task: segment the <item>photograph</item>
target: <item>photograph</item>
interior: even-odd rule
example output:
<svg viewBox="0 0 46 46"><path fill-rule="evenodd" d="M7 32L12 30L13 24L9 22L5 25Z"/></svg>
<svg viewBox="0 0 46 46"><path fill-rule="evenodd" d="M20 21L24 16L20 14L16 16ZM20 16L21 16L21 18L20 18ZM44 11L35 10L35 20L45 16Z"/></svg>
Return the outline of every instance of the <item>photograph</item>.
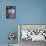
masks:
<svg viewBox="0 0 46 46"><path fill-rule="evenodd" d="M9 19L16 19L16 6L6 6L6 18Z"/></svg>
<svg viewBox="0 0 46 46"><path fill-rule="evenodd" d="M27 46L25 45L31 46L31 44L32 44L36 43L34 44L42 43L46 42L46 25L42 25L34 24L19 24L18 26L18 30L19 36L18 34L20 45L21 46Z"/></svg>

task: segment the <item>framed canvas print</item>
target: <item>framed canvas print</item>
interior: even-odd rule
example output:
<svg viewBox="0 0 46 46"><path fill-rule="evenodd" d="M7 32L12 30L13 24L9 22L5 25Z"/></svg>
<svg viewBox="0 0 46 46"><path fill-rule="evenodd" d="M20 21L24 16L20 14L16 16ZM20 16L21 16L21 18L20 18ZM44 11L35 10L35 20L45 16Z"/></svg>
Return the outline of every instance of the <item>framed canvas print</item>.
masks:
<svg viewBox="0 0 46 46"><path fill-rule="evenodd" d="M16 19L16 6L6 6L6 18L9 19Z"/></svg>
<svg viewBox="0 0 46 46"><path fill-rule="evenodd" d="M27 45L27 46L31 46L33 44L34 45L34 43L37 44L39 43L40 45L44 42L46 43L46 25L43 24L43 25L42 24L40 25L39 24L20 24L18 25L18 40L20 44L20 46L26 46ZM42 43L40 44L40 43Z"/></svg>

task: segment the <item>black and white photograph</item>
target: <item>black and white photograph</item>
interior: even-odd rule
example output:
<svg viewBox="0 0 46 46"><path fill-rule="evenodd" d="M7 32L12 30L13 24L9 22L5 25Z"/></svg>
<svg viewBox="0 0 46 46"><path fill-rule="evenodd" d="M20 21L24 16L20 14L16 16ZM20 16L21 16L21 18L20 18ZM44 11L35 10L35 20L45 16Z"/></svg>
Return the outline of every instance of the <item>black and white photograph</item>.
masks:
<svg viewBox="0 0 46 46"><path fill-rule="evenodd" d="M46 41L46 25L37 25L25 24L22 24L18 25L18 30L19 36L18 34L20 46L43 46L44 45L45 46L46 44L45 45ZM40 45L40 43L41 43L41 44Z"/></svg>
<svg viewBox="0 0 46 46"><path fill-rule="evenodd" d="M9 19L16 19L16 6L6 6L6 18Z"/></svg>

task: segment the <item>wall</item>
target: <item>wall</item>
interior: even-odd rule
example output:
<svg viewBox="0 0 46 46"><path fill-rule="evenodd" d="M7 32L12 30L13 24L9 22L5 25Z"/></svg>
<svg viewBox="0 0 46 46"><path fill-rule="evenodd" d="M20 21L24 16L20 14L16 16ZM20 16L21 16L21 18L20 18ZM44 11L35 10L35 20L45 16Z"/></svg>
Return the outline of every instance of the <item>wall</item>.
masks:
<svg viewBox="0 0 46 46"><path fill-rule="evenodd" d="M11 0L13 1L9 0L5 0L4 2L4 0L0 0L0 44L3 43L8 43L8 41L7 37L10 31L11 33L11 31L14 32L12 31L17 32L17 24L46 24L46 0ZM6 19L6 5L16 5L16 19Z"/></svg>
<svg viewBox="0 0 46 46"><path fill-rule="evenodd" d="M16 0L16 8L17 12L15 13L17 13L17 17L19 21L18 22L18 23L25 24L46 24L46 0Z"/></svg>
<svg viewBox="0 0 46 46"><path fill-rule="evenodd" d="M10 1L12 0L0 0L0 44L5 44L6 42L6 45L9 41L8 40L8 34L11 32L16 32L17 35L17 28L16 30L17 26L15 25L17 25L17 21L16 20L18 19L6 19L6 6L9 5L7 6L11 5L15 5L16 7L16 0ZM17 38L16 41L14 42L17 42Z"/></svg>

